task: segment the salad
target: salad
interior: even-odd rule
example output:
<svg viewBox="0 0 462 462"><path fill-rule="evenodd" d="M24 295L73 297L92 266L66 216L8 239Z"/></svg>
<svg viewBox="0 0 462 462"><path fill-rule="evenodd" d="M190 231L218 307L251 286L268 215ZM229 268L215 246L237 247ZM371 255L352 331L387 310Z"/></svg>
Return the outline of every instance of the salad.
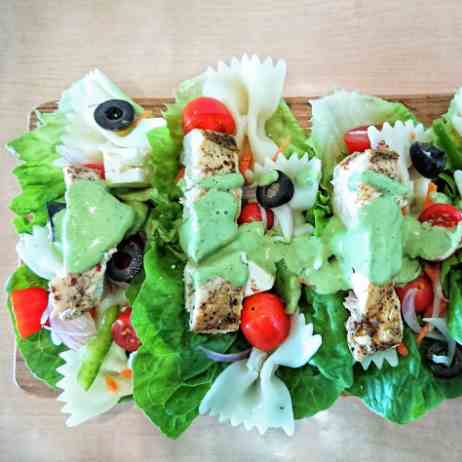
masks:
<svg viewBox="0 0 462 462"><path fill-rule="evenodd" d="M214 415L221 421L264 432L273 427L293 435L296 421L329 408L342 395L358 396L370 410L397 424L413 421L446 399L462 395L462 250L462 154L461 91L457 92L446 114L425 128L403 104L342 90L312 102L311 131L302 128L283 98L286 62L246 56L220 64L181 84L174 100L159 118L142 108L97 69L65 91L54 114L38 114L40 126L6 145L21 163L14 171L22 189L11 205L18 234L17 252L22 263L7 281L8 305L19 348L33 375L59 391L68 426L78 425L129 399L168 437L179 437L199 415Z"/></svg>

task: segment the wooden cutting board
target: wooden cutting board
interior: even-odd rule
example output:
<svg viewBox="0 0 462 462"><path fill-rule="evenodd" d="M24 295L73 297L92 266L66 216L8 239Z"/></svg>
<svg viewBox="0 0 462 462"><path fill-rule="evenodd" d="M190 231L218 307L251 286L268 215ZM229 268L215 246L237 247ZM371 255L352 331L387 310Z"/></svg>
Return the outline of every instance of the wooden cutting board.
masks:
<svg viewBox="0 0 462 462"><path fill-rule="evenodd" d="M388 96L384 98L393 101L400 101L412 110L420 121L429 126L434 119L446 112L452 95L445 94L443 95L414 95ZM15 349L15 356L14 379L16 384L27 393L42 397L56 397L57 392L49 388L43 383L34 378L26 366L24 361L18 351ZM291 97L286 100L298 120L304 128L309 128L311 117L311 110L308 100L317 97ZM165 104L174 101L170 98L135 98L135 101L147 110L151 110L155 116L160 116L162 111L165 109ZM57 102L49 102L40 106L30 114L28 128L31 130L36 127L37 123L36 111L43 112L54 112L57 108Z"/></svg>

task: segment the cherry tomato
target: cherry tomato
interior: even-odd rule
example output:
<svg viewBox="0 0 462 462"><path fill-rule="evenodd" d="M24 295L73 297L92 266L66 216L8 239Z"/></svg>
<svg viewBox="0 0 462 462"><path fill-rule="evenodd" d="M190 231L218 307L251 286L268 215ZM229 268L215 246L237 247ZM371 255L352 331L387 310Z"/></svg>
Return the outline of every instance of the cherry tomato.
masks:
<svg viewBox="0 0 462 462"><path fill-rule="evenodd" d="M415 307L417 313L424 313L429 306L432 306L433 300L433 287L430 279L424 274L402 287L397 287L396 290L402 304L406 295L410 289L417 289L415 300Z"/></svg>
<svg viewBox="0 0 462 462"><path fill-rule="evenodd" d="M442 298L440 304L438 317L445 318L446 314L447 307L448 301L444 298ZM433 317L433 303L426 308L426 309L424 313L424 317Z"/></svg>
<svg viewBox="0 0 462 462"><path fill-rule="evenodd" d="M48 303L48 294L46 290L42 288L27 288L13 291L11 297L16 323L19 333L23 338L28 337L40 331L41 327L40 321L43 313L47 307Z"/></svg>
<svg viewBox="0 0 462 462"><path fill-rule="evenodd" d="M285 312L285 305L279 297L269 292L264 292L244 298L243 309L241 316L241 331L251 345L263 351L270 351L276 348L288 337L290 328L290 318Z"/></svg>
<svg viewBox="0 0 462 462"><path fill-rule="evenodd" d="M141 344L131 323L131 317L132 309L128 307L122 310L117 319L112 326L112 336L116 344L117 344L121 347L127 351L132 352L136 351Z"/></svg>
<svg viewBox="0 0 462 462"><path fill-rule="evenodd" d="M462 212L457 208L449 204L441 203L434 203L428 207L423 210L418 219L422 222L430 222L433 226L437 226L449 228L455 227L462 219Z"/></svg>
<svg viewBox="0 0 462 462"><path fill-rule="evenodd" d="M362 126L349 130L344 136L344 141L346 145L349 154L356 152L362 152L366 150L371 148L370 142L367 130L369 126Z"/></svg>
<svg viewBox="0 0 462 462"><path fill-rule="evenodd" d="M238 224L249 223L257 221L263 221L262 213L260 207L257 203L247 203L242 209L241 213L238 219ZM274 222L274 215L271 209L265 209L266 213L267 229L272 229Z"/></svg>
<svg viewBox="0 0 462 462"><path fill-rule="evenodd" d="M105 179L105 175L104 164L102 163L87 163L82 165L85 167L94 170L97 172L101 179Z"/></svg>
<svg viewBox="0 0 462 462"><path fill-rule="evenodd" d="M236 125L233 117L231 113L223 103L213 98L207 97L199 97L189 102L185 107L183 111L183 130L185 134L189 133L192 129L202 129L231 134L235 134L236 130Z"/></svg>

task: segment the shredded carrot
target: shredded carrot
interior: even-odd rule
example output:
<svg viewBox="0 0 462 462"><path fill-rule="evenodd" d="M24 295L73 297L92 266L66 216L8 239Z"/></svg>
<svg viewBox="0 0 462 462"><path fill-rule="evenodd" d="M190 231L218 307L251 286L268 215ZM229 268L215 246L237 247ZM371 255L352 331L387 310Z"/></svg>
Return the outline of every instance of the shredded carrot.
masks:
<svg viewBox="0 0 462 462"><path fill-rule="evenodd" d="M96 307L93 307L93 308L89 310L89 312L91 316L94 320L97 318L97 311Z"/></svg>
<svg viewBox="0 0 462 462"><path fill-rule="evenodd" d="M426 196L424 200L423 209L424 210L432 204L433 202L431 198L431 195L436 192L437 192L437 186L435 183L431 182L430 182L428 186L427 192Z"/></svg>
<svg viewBox="0 0 462 462"><path fill-rule="evenodd" d="M416 343L419 344L423 341L423 340L428 334L432 329L432 325L427 323L422 328L418 334L416 338Z"/></svg>
<svg viewBox="0 0 462 462"><path fill-rule="evenodd" d="M104 379L105 379L106 386L109 392L112 393L116 393L118 390L118 385L115 379L110 375L105 375Z"/></svg>
<svg viewBox="0 0 462 462"><path fill-rule="evenodd" d="M400 356L405 357L409 354L408 350L404 342L403 342L398 345L397 350Z"/></svg>
<svg viewBox="0 0 462 462"><path fill-rule="evenodd" d="M253 164L253 154L247 138L244 142L243 148L240 154L239 165L239 169L241 173L242 174L243 174L252 168Z"/></svg>
<svg viewBox="0 0 462 462"><path fill-rule="evenodd" d="M132 377L132 370L128 368L126 368L119 372L120 376L121 376L126 379L131 379Z"/></svg>
<svg viewBox="0 0 462 462"><path fill-rule="evenodd" d="M175 179L176 182L180 181L184 176L185 174L185 169L182 165L179 170Z"/></svg>

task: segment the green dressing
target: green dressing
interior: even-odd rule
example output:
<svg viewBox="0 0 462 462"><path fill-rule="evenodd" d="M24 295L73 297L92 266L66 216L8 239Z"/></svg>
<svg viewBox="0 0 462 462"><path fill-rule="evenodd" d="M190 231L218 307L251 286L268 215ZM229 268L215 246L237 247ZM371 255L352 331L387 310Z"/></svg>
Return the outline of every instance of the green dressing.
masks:
<svg viewBox="0 0 462 462"><path fill-rule="evenodd" d="M244 182L244 178L241 174L237 173L230 173L228 174L214 175L203 179L199 182L199 186L206 189L229 190L239 188L243 186Z"/></svg>
<svg viewBox="0 0 462 462"><path fill-rule="evenodd" d="M115 247L123 238L134 222L135 214L130 207L120 202L110 194L104 184L98 181L79 180L70 185L66 193L66 203L67 207L62 222L62 246L64 263L69 272L80 273L86 271L100 262L106 252Z"/></svg>

